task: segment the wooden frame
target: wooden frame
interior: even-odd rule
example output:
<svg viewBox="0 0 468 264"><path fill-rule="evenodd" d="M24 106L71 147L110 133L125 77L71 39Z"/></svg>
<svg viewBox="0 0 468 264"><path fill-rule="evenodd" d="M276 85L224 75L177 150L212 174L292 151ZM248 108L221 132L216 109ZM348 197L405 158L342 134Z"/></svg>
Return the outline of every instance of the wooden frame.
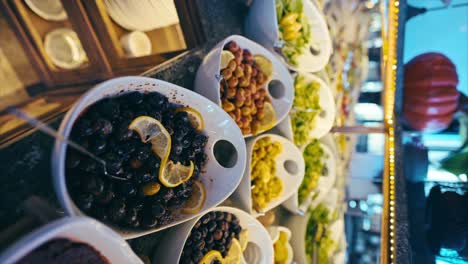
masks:
<svg viewBox="0 0 468 264"><path fill-rule="evenodd" d="M107 58L112 68L113 75L120 75L140 73L177 55L202 43L204 40L197 12L193 2L180 0L175 2L180 21L180 24L153 30L146 33L152 41L152 47L155 52L151 55L140 57L126 57L123 49L120 45L119 39L124 34L129 32L115 23L110 17L102 0L79 0L85 7L88 14L93 24L93 28L96 32L99 38L101 45L105 49Z"/></svg>
<svg viewBox="0 0 468 264"><path fill-rule="evenodd" d="M42 80L46 86L61 86L75 84L86 83L105 79L110 77L111 73L109 65L106 60L102 49L99 44L98 40L92 29L91 24L84 12L84 8L79 2L73 1L68 1L64 7L68 14L74 14L68 16L68 20L64 21L47 21L39 17L26 6L23 0L1 0L0 4L6 15L25 51ZM45 51L43 44L43 39L46 33L53 29L59 28L64 27L73 28L77 34L88 57L88 62L79 68L70 70L56 67L51 61Z"/></svg>

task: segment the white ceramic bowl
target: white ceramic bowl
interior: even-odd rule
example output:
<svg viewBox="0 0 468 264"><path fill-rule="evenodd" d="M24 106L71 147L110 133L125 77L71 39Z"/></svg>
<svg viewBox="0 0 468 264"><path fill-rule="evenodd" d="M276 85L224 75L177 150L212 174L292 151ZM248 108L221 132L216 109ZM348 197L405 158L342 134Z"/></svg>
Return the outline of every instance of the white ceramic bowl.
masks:
<svg viewBox="0 0 468 264"><path fill-rule="evenodd" d="M49 57L53 64L61 68L66 69L75 69L80 67L83 63L87 61L87 57L86 53L83 48L80 40L75 31L68 28L57 28L47 33L44 39L44 48L46 53Z"/></svg>
<svg viewBox="0 0 468 264"><path fill-rule="evenodd" d="M233 200L244 210L255 216L261 215L266 212L281 204L295 193L297 193L297 190L304 177L305 167L304 161L301 150L296 147L292 142L285 138L274 134L263 134L247 141L247 162L243 177L237 189L233 195ZM280 178L283 183L283 191L281 195L270 202L262 212L258 212L253 209L251 178L251 162L254 146L257 141L266 137L270 137L273 142L280 142L282 145L282 152L276 157L276 176Z"/></svg>
<svg viewBox="0 0 468 264"><path fill-rule="evenodd" d="M296 71L313 72L319 71L325 67L329 60L332 50L332 43L326 22L323 15L315 5L310 1L303 0L303 9L305 14L309 19L311 25L312 43L320 50L319 54L314 55L308 50L298 58L298 66L293 66L280 55L274 51L274 47L278 45L281 41L279 37L279 30L275 5L275 0L256 0L251 6L245 22L245 30L246 36L254 40L273 52L287 64L289 68Z"/></svg>
<svg viewBox="0 0 468 264"><path fill-rule="evenodd" d="M327 158L323 158L322 160L327 168L328 172L327 176L323 175L319 178L316 189L311 192L301 204L299 204L298 194L297 190L289 199L287 199L282 205L291 212L297 214L304 214L311 205L316 205L321 202L326 198L330 191L333 187L336 179L336 158L332 150L325 144L321 143L321 146ZM300 150L304 151L307 146L307 144ZM318 195L314 199L313 198L314 195Z"/></svg>
<svg viewBox="0 0 468 264"><path fill-rule="evenodd" d="M320 78L314 75L309 73L305 73L301 72L300 74L304 76L306 81L311 82L317 82L320 84L319 95L319 103L323 113L315 117L315 124L314 128L310 131L309 136L312 138L320 138L327 134L331 129L334 123L336 115L336 108L333 94L329 86ZM291 114L281 122L279 123L277 127L280 133L284 135L291 140L295 140L294 139L291 120L293 113L289 113Z"/></svg>
<svg viewBox="0 0 468 264"><path fill-rule="evenodd" d="M139 31L133 31L121 37L120 42L122 46L125 51L127 56L132 57L138 57L150 55L152 47L151 45L151 41L147 34L143 32Z"/></svg>
<svg viewBox="0 0 468 264"><path fill-rule="evenodd" d="M291 264L293 260L293 250L291 244L292 231L283 226L270 226L266 228L269 233L273 243L273 245L276 243L279 238L280 234L280 232L282 232L286 233L288 240L286 245L286 249L288 254L288 257L284 264Z"/></svg>
<svg viewBox="0 0 468 264"><path fill-rule="evenodd" d="M65 138L69 137L73 124L82 112L89 106L101 99L131 91L151 91L158 92L168 97L170 101L189 106L197 110L204 118L205 125L204 134L208 136L208 140L205 150L208 160L199 179L205 184L207 195L204 206L198 214L190 215L179 214L171 224L148 230L131 230L112 226L126 239L137 237L150 233L162 230L189 220L222 202L232 194L239 184L246 164L246 147L240 130L232 119L218 106L205 98L189 90L167 82L151 78L136 77L122 77L109 80L98 85L82 96L68 112L61 124L59 134ZM65 172L66 144L56 139L52 160L52 166L54 181L54 186L61 204L69 215L79 215L83 214L74 203L69 194L66 184ZM229 169L219 164L214 155L215 143L227 141L236 155L232 155Z"/></svg>
<svg viewBox="0 0 468 264"><path fill-rule="evenodd" d="M100 223L90 218L84 217L66 217L50 223L27 235L19 240L3 252L0 256L0 263L7 264L11 264L16 263L31 252L43 244L51 240L59 238L64 238L77 242L81 242L91 246L105 257L112 263L143 263L135 254L125 240L124 240L116 233L111 229Z"/></svg>
<svg viewBox="0 0 468 264"><path fill-rule="evenodd" d="M272 62L273 66L273 75L271 79L266 85L267 94L272 100L272 104L275 110L276 110L277 118L275 125L285 118L291 109L294 95L294 90L293 81L287 68L270 52L258 44L244 37L236 35L232 35L219 43L206 55L196 74L195 85L195 90L217 104L221 107L221 97L219 89L220 82L218 78L220 71L220 62L221 52L224 46L231 41L235 41L241 48L250 50L253 55L259 54L264 56ZM272 82L277 83L278 80L281 83L283 87L276 86L282 96L276 98L272 96L268 88ZM252 135L245 135L246 138Z"/></svg>
<svg viewBox="0 0 468 264"><path fill-rule="evenodd" d="M228 212L234 214L239 218L242 229L248 229L248 241L255 244L259 247L261 254L259 264L269 264L273 263L274 256L273 243L265 227L252 216L245 212L239 209L231 207L216 207L204 212L217 211ZM157 260L152 263L179 263L185 243L189 236L194 224L203 216L201 215L190 221L170 229L166 232L163 239L164 243L160 244L156 251L153 259Z"/></svg>

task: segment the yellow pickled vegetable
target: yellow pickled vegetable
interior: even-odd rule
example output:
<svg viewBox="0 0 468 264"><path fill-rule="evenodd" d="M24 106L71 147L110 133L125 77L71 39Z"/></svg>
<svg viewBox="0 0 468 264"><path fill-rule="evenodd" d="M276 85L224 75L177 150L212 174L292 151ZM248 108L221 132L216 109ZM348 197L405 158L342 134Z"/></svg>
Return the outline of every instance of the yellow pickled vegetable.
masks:
<svg viewBox="0 0 468 264"><path fill-rule="evenodd" d="M282 231L281 230L279 237L279 239L275 242L274 247L274 251L275 253L274 258L275 264L285 264L288 258L288 251L286 245L288 242L288 238L286 233Z"/></svg>
<svg viewBox="0 0 468 264"><path fill-rule="evenodd" d="M276 164L275 160L282 150L282 145L278 142L272 142L271 137L265 137L257 141L253 147L251 167L251 178L253 205L255 210L260 211L266 207L272 200L280 196L283 190L283 182L276 175Z"/></svg>

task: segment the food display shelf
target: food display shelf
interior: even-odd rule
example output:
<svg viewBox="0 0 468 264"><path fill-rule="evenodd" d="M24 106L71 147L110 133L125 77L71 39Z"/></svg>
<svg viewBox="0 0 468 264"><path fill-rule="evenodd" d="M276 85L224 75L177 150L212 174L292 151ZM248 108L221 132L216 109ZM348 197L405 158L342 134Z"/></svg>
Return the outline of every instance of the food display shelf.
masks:
<svg viewBox="0 0 468 264"><path fill-rule="evenodd" d="M346 193L350 165L357 142L357 135L341 133L340 128L345 127L366 133L370 131L360 130L356 123L353 109L358 100L360 90L366 76L359 72L362 63L352 73L343 65L337 68L330 68L317 73L334 93L337 112L333 129L318 142L325 145L336 160L333 168L336 178L319 201L314 202L313 197L304 211L298 204L298 185L286 183L282 186L295 186L294 194L278 203L268 212L262 211L260 207L252 209L252 197L246 207L237 197L251 196L250 170L242 175L238 166L217 164L216 144L219 139L234 142L237 162L249 162L257 139L265 136L285 143L281 146L290 153L297 152L302 154L308 144L294 146L294 135L285 133L280 127L283 120L275 120L276 127L257 138L256 131L252 133L234 129L236 118L227 125L216 118L222 115L227 119L228 115L222 112L224 105L218 92L216 99L210 98L214 92L208 90L215 80L213 87L219 89L221 79L214 78L223 69L218 66L217 72L209 72L213 67L207 61L218 53L222 61L224 45L234 40L241 46L270 59L273 68L282 73L274 77L291 86L291 95L294 90L291 76L284 76L289 65L282 64L266 49L241 36L246 34L243 21L249 16L249 8L244 1L229 1L223 2L207 0L198 4L204 30L213 33L212 37L203 45L180 55L141 74L158 80L149 80L140 77L116 79L100 85L80 100L65 117L61 116L47 123L55 129L63 121L59 132L68 137L72 130L73 123L97 98L109 96L109 90L114 94L136 88L131 86L137 83L141 87L152 84L157 87L148 90L163 89L166 96L195 109L207 116L214 115L205 124L210 130L210 137L217 139L207 143L212 152L208 162L209 172L230 176L233 182L242 182L241 177L247 178L245 190L219 184L219 179L204 182L209 192L216 192L212 185L223 191L222 195L209 196L200 216L179 217L176 224L153 229L149 231L129 233L124 230L115 229L121 236L116 243L125 238L135 253L145 262L157 263L158 249L166 241L179 244L174 247L168 244L171 251L170 261L179 261L188 254L184 251L184 243L191 240L190 233L198 221L205 221L204 212L209 215L206 225L219 215L210 212L214 206L223 206L218 210L236 215L242 225L263 230L254 233L258 241L268 241L269 245L262 245L260 249L265 255L263 260L272 258L273 243L270 239L280 240L272 234L280 233L273 226L288 226L295 261L300 263L306 260L305 231L310 213L307 209L330 205L330 215L334 216L330 223L330 235L335 246L327 259L339 262L345 260L346 243L344 217L348 208ZM15 227L0 236L0 246L5 249L19 236L64 215L78 216L82 214L70 197L66 188L64 167L66 151L65 144L57 141L52 163L50 155L53 140L42 134L36 132L19 141L3 146L0 159L0 199L5 202L0 207L0 217L2 225ZM400 21L406 4L395 0L379 3L388 7L389 30L383 34L384 43L382 75L383 83L384 123L380 131L385 134L383 185L383 210L381 222L381 263L404 263L399 261L408 259L406 232L406 207L405 187L400 170L401 160L399 156L401 127L398 118L399 105L394 103L401 99L400 85L402 72L401 61L402 51L399 44L403 31ZM283 91L284 100L280 102L271 89L268 94L274 94L269 99L283 118L289 121L292 97ZM291 169L285 164L295 159L292 154L280 156L283 163L276 167L294 176L301 174L293 171L305 167L302 155ZM50 212L45 215L23 202L32 196L38 196L47 203ZM314 8L318 9L323 16L326 9L325 1L313 1ZM60 194L58 201L52 188L51 171L54 171L54 183ZM347 106L349 113L343 113L343 101L345 96L349 96ZM194 90L208 98L203 98L191 91L184 92L179 86ZM196 79L205 77L203 70L214 76L201 82ZM352 83L347 83L346 73L356 75ZM177 239L164 239L173 232L177 234ZM303 229L295 229L295 223L302 223ZM326 175L333 170L328 168L320 173ZM318 259L318 247L312 257ZM257 223L255 218L259 219L266 229ZM291 206L291 199L296 199L295 206ZM10 157L15 157L14 162L9 164ZM243 147L244 137L248 145ZM111 87L105 92L103 87ZM321 263L313 259L311 263ZM214 168L221 165L224 169ZM228 135L224 139L219 135ZM266 216L275 220L266 220ZM60 204L67 209L62 210Z"/></svg>

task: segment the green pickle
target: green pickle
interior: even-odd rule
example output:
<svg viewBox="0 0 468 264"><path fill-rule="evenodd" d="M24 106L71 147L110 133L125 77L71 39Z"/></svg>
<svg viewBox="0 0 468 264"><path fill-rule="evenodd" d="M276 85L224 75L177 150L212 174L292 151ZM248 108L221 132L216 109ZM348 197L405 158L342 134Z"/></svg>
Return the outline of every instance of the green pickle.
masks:
<svg viewBox="0 0 468 264"><path fill-rule="evenodd" d="M309 211L310 217L308 221L307 226L305 237L306 247L306 252L308 263L312 263L312 260L314 253L314 248L318 251L314 254L318 254L318 263L328 263L330 253L333 249L336 243L330 237L330 232L329 227L334 217L326 206L320 204L314 208L310 208Z"/></svg>
<svg viewBox="0 0 468 264"><path fill-rule="evenodd" d="M310 131L315 128L316 118L322 110L320 106L319 95L320 83L313 81L308 83L303 75L297 74L295 81L295 95L293 105L296 111L291 116L291 122L294 138L294 143L300 146L310 141Z"/></svg>
<svg viewBox="0 0 468 264"><path fill-rule="evenodd" d="M315 139L306 147L303 153L305 164L305 173L304 178L298 190L299 204L301 204L313 189L315 189L317 185L318 180L322 173L324 165L322 161L323 155L324 157L324 152L319 141Z"/></svg>

